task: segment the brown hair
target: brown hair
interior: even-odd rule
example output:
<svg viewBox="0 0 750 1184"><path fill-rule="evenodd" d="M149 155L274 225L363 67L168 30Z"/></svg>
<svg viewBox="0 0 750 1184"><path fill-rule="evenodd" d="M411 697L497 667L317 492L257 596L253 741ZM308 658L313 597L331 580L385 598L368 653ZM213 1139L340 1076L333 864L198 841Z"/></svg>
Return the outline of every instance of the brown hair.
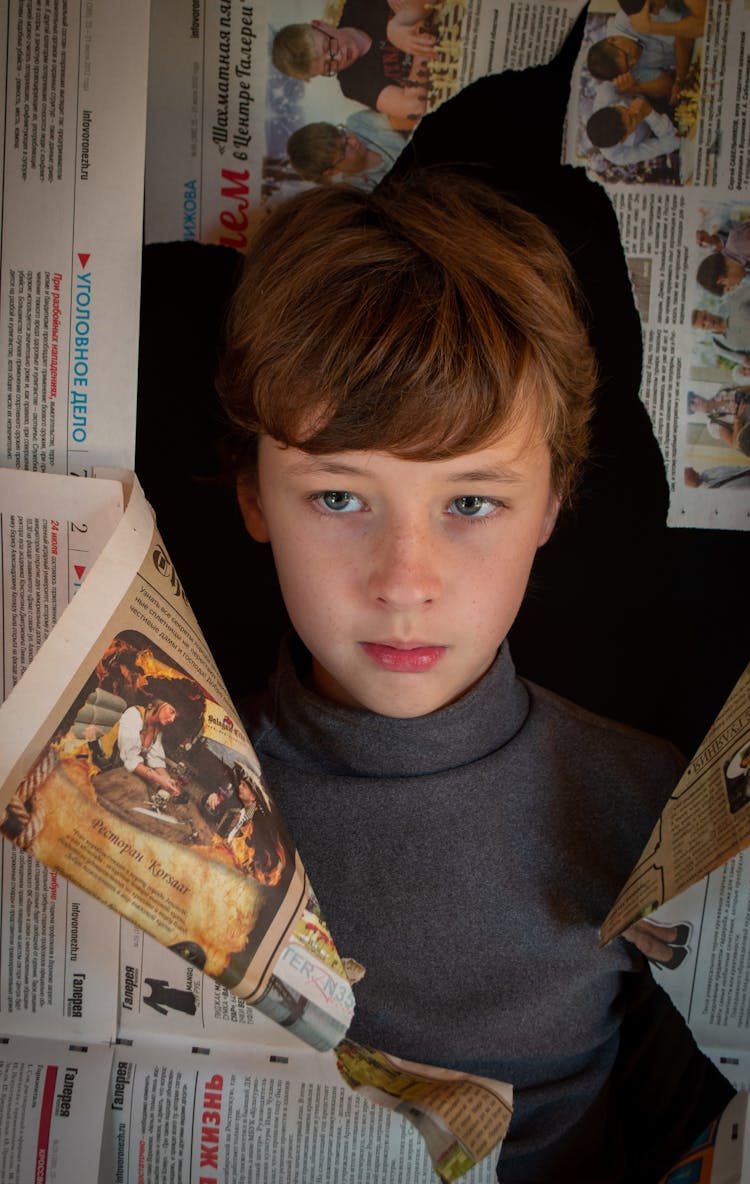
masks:
<svg viewBox="0 0 750 1184"><path fill-rule="evenodd" d="M299 127L288 139L286 148L290 163L296 172L304 179L319 183L325 172L331 169L340 155L342 134L339 128L327 122L316 122Z"/></svg>
<svg viewBox="0 0 750 1184"><path fill-rule="evenodd" d="M722 252L712 252L702 260L697 269L696 278L699 284L709 292L720 297L724 296L724 290L722 285L719 281L724 278L726 271L726 258Z"/></svg>
<svg viewBox="0 0 750 1184"><path fill-rule="evenodd" d="M314 27L310 24L299 23L285 26L277 33L273 41L271 55L274 66L281 72L288 76L306 81L310 79L311 69L317 48L314 36Z"/></svg>
<svg viewBox="0 0 750 1184"><path fill-rule="evenodd" d="M587 57L587 67L593 78L600 81L611 80L619 75L621 62L617 55L618 47L612 44L610 38L605 38L590 46Z"/></svg>
<svg viewBox="0 0 750 1184"><path fill-rule="evenodd" d="M308 191L277 209L261 227L251 246L229 318L227 347L218 384L226 408L246 447L245 465L253 465L252 444L260 433L315 454L345 450L378 450L413 459L444 459L476 450L531 413L551 451L553 484L560 498L569 496L586 449L596 366L582 321L572 270L553 234L536 219L480 183L429 171L400 181L389 180L369 195L349 188Z"/></svg>

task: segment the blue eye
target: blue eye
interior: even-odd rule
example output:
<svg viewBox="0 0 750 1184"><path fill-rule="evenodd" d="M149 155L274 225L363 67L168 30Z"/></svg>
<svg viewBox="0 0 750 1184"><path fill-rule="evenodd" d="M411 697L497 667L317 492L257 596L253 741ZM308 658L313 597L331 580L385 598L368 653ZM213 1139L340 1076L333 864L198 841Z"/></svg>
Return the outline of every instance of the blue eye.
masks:
<svg viewBox="0 0 750 1184"><path fill-rule="evenodd" d="M328 490L316 496L316 500L324 506L328 510L341 513L349 513L363 509L363 504L360 498L353 494L346 491L338 490Z"/></svg>
<svg viewBox="0 0 750 1184"><path fill-rule="evenodd" d="M457 515L464 517L480 518L485 517L494 511L500 504L494 499L476 495L466 495L454 499L450 504L448 512Z"/></svg>

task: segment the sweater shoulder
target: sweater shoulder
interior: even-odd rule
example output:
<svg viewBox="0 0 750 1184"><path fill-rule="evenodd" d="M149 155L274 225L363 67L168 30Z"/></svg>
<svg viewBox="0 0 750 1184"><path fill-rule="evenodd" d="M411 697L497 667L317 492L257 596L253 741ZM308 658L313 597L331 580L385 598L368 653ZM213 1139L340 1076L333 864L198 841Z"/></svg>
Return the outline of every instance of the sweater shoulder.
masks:
<svg viewBox="0 0 750 1184"><path fill-rule="evenodd" d="M523 679L529 693L530 705L529 725L550 737L551 742L565 750L573 762L601 763L609 768L619 763L635 772L648 771L648 780L664 781L671 788L677 783L687 763L683 755L671 742L612 719L597 714L543 687Z"/></svg>

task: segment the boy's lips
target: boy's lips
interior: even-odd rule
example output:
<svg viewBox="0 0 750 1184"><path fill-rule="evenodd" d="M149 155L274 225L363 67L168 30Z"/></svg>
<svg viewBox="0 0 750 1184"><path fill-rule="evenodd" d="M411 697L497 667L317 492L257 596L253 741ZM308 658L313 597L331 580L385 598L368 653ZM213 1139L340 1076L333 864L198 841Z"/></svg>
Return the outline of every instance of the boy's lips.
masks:
<svg viewBox="0 0 750 1184"><path fill-rule="evenodd" d="M395 672L416 673L428 671L437 664L445 652L446 646L397 643L360 642L360 645L369 658L384 669Z"/></svg>

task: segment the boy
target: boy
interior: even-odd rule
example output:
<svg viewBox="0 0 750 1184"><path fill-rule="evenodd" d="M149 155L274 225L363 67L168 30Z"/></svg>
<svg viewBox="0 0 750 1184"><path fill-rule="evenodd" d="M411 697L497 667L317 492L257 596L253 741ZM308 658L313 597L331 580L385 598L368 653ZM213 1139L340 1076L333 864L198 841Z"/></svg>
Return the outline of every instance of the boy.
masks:
<svg viewBox="0 0 750 1184"><path fill-rule="evenodd" d="M635 951L620 941L599 952L596 932L680 773L679 761L665 745L592 715L516 677L505 638L523 597L536 550L550 536L561 503L569 499L585 452L595 370L565 256L538 221L474 182L429 175L402 185L391 180L371 195L343 189L309 192L272 214L255 239L235 301L220 388L244 442L237 488L247 528L258 541L270 541L295 637L286 648L252 735L271 790L290 826L341 953L364 964L352 1037L409 1059L449 1066L513 1082L516 1109L498 1168L503 1182L656 1182L733 1093L701 1054Z"/></svg>
<svg viewBox="0 0 750 1184"><path fill-rule="evenodd" d="M436 55L434 34L426 31L423 25L432 10L424 0L345 0L338 25L331 25L321 20L284 26L275 36L272 48L272 63L281 73L307 81L316 77L336 77L344 97L387 115L394 129L411 131L426 111L427 92L424 86L415 84L413 67Z"/></svg>
<svg viewBox="0 0 750 1184"><path fill-rule="evenodd" d="M302 178L320 184L328 184L338 180L366 190L373 190L392 167L405 146L404 136L392 128L386 117L375 111L360 110L353 113L342 127L325 122L318 122L305 125L292 133L287 142L287 154L291 165Z"/></svg>
<svg viewBox="0 0 750 1184"><path fill-rule="evenodd" d="M641 163L659 156L669 155L680 147L680 139L672 122L666 114L656 112L645 98L635 96L631 101L602 106L594 110L587 123L586 132L591 142L607 160L620 167Z"/></svg>

